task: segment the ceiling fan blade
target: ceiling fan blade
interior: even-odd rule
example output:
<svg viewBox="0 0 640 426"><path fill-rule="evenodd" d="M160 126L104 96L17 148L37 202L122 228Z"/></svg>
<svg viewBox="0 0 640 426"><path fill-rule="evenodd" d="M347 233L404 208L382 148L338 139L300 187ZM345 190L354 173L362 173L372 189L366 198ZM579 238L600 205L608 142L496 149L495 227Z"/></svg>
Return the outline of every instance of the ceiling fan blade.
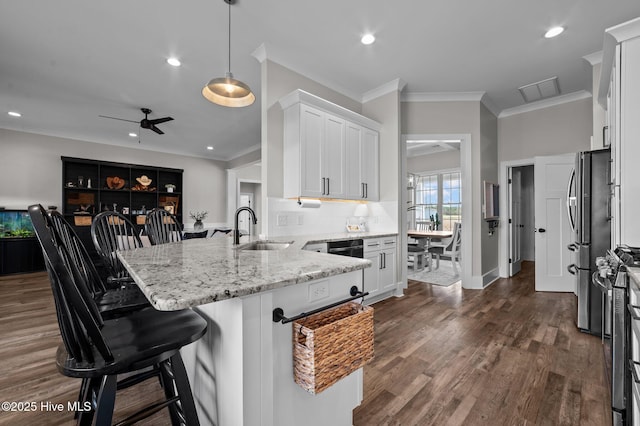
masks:
<svg viewBox="0 0 640 426"><path fill-rule="evenodd" d="M148 128L151 130L152 130L158 134L160 134L161 135L165 133L154 125L153 124Z"/></svg>
<svg viewBox="0 0 640 426"><path fill-rule="evenodd" d="M125 119L113 117L101 115L99 115L99 117L123 121L135 123L139 123L139 121L137 121Z"/></svg>
<svg viewBox="0 0 640 426"><path fill-rule="evenodd" d="M174 120L172 117L165 117L161 118L148 120L152 125L158 124Z"/></svg>

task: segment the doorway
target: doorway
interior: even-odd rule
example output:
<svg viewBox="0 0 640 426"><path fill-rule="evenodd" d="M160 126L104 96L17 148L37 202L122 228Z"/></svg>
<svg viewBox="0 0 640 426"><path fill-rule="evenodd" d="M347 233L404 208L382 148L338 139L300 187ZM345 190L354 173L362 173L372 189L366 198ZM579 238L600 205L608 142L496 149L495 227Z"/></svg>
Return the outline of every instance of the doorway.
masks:
<svg viewBox="0 0 640 426"><path fill-rule="evenodd" d="M570 253L566 248L572 239L571 228L566 214L567 186L575 161L575 154L565 154L552 156L536 157L532 159L502 162L500 166L500 180L503 184L501 206L508 213L508 217L503 217L501 225L501 238L499 246L499 255L500 277L510 277L518 272L518 263L530 256L532 247L535 266L535 285L537 291L570 292L575 286L574 279L567 269L572 260ZM531 169L533 173L533 184L530 183ZM531 193L533 193L533 202L531 202ZM533 243L529 242L533 234ZM532 169L525 168L530 165Z"/></svg>
<svg viewBox="0 0 640 426"><path fill-rule="evenodd" d="M509 253L509 276L514 276L520 271L522 261L535 261L535 229L534 214L535 210L534 183L534 164L520 166L508 167L508 174L508 229L510 246Z"/></svg>

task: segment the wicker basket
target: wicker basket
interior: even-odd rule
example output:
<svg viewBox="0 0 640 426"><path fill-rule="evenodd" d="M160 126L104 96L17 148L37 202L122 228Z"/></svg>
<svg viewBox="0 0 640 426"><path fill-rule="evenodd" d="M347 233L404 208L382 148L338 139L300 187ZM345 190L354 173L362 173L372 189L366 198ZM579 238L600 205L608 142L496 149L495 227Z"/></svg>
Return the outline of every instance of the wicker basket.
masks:
<svg viewBox="0 0 640 426"><path fill-rule="evenodd" d="M374 357L374 339L373 308L350 302L294 322L293 327L293 350L294 378L295 382L311 394L317 394L366 364Z"/></svg>

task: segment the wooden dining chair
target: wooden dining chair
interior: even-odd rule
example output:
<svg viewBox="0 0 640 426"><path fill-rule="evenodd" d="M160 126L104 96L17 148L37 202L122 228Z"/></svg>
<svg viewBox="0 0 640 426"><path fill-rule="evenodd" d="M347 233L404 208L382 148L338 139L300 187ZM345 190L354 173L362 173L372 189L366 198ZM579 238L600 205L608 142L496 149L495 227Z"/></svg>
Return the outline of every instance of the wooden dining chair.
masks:
<svg viewBox="0 0 640 426"><path fill-rule="evenodd" d="M109 272L108 284L120 285L133 282L127 271L117 257L117 250L128 250L143 247L142 239L141 241L138 229L126 216L114 211L106 211L98 214L94 219L91 226L91 234L92 240L97 251Z"/></svg>
<svg viewBox="0 0 640 426"><path fill-rule="evenodd" d="M436 257L436 269L439 268L439 262L441 257L450 258L451 260L454 272L458 275L458 271L456 266L456 262L460 263L461 259L461 222L455 222L452 238L450 242L447 245L441 246L430 245L428 249L429 253Z"/></svg>
<svg viewBox="0 0 640 426"><path fill-rule="evenodd" d="M181 241L183 240L182 225L174 215L163 209L157 208L147 214L145 222L145 229L150 241L152 245L164 244Z"/></svg>
<svg viewBox="0 0 640 426"><path fill-rule="evenodd" d="M132 424L168 407L172 424L199 425L197 414L188 379L180 353L180 348L201 338L207 329L207 321L191 310L161 312L150 308L139 310L118 318L106 320L101 317L94 301L85 290L92 285L84 282L85 277L64 244L57 245L53 242L61 239L55 228L48 222L46 213L40 205L29 206L29 214L38 240L42 249L51 284L62 342L57 351L56 360L58 370L65 376L84 379L79 400L80 407L89 406L89 410L76 412L78 425L111 426L117 391L136 385L147 379L154 377L160 377L165 392L166 400L152 404L125 419L121 424ZM126 375L125 379L118 382L118 375Z"/></svg>

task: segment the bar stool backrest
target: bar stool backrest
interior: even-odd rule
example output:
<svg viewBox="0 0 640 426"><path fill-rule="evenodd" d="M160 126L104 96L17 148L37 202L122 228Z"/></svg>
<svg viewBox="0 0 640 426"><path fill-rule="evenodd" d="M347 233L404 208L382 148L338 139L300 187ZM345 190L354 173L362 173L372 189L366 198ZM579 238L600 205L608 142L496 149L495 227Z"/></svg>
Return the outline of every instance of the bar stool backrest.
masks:
<svg viewBox="0 0 640 426"><path fill-rule="evenodd" d="M182 225L174 215L163 209L157 208L148 213L145 222L145 229L152 245L166 244L167 243L182 241Z"/></svg>
<svg viewBox="0 0 640 426"><path fill-rule="evenodd" d="M128 273L117 257L116 251L121 250L128 250L144 246L139 236L138 228L127 218L123 215L114 211L106 211L98 214L94 219L91 226L91 235L95 248L102 258L109 271L110 275L115 278L119 278L128 277Z"/></svg>
<svg viewBox="0 0 640 426"><path fill-rule="evenodd" d="M42 249L52 288L60 331L65 347L70 357L80 362L85 361L94 363L101 358L103 362L113 361L113 356L100 331L103 324L98 308L87 288L87 284L84 280L83 274L75 263L74 258L67 250L46 212L41 205L33 205L28 208L35 233Z"/></svg>
<svg viewBox="0 0 640 426"><path fill-rule="evenodd" d="M102 279L96 269L84 245L73 228L60 212L54 210L48 212L48 216L51 226L56 230L57 234L60 238L72 260L82 274L85 282L89 285L89 289L94 297L103 293L106 291L106 287Z"/></svg>

